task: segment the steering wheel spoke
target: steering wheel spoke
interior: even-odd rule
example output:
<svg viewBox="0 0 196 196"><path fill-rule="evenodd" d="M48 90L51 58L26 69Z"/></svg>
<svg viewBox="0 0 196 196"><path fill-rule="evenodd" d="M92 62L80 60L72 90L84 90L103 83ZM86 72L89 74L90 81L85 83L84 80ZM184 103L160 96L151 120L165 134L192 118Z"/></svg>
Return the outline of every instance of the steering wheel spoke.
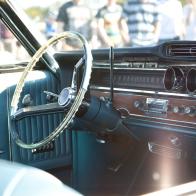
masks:
<svg viewBox="0 0 196 196"><path fill-rule="evenodd" d="M11 115L11 119L16 120L20 120L29 116L36 116L48 114L61 112L66 113L69 109L69 107L61 106L56 102L54 103L45 104L36 106L31 106L23 108L21 108L13 115Z"/></svg>
<svg viewBox="0 0 196 196"><path fill-rule="evenodd" d="M78 90L78 84L79 80L78 82L79 78L79 75L78 75L80 68L85 62L85 58L84 55L81 59L80 57L80 60L75 64L72 77L71 88L76 90L77 92Z"/></svg>

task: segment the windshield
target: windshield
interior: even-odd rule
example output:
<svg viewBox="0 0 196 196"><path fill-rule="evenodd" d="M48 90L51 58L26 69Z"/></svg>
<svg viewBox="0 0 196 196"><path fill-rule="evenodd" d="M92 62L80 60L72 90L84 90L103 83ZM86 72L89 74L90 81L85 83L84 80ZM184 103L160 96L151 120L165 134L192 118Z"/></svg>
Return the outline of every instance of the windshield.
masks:
<svg viewBox="0 0 196 196"><path fill-rule="evenodd" d="M113 47L117 48L122 47L140 47L153 46L171 40L196 40L196 0L123 0L74 0L70 1L62 0L52 0L48 1L32 0L14 0L14 3L21 7L31 20L35 27L36 31L40 31L44 38L48 39L58 33L65 31L76 31L84 35L90 44L92 49ZM4 55L4 59L22 60L30 58L20 44L9 31L7 31L3 24L0 24L1 34L0 53ZM69 39L54 47L57 50L71 50L80 47L76 40Z"/></svg>

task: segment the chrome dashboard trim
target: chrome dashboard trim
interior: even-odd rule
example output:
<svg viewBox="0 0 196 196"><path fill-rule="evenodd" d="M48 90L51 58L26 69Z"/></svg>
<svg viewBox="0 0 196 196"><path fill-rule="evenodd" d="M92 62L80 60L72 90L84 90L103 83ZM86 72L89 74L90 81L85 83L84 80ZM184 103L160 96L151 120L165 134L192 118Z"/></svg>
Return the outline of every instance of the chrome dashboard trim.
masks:
<svg viewBox="0 0 196 196"><path fill-rule="evenodd" d="M177 93L163 92L155 91L145 90L131 89L115 88L114 87L114 91L119 92L135 93L150 94L159 95L170 96L191 98L196 98L196 95L190 94L183 94ZM93 90L99 90L109 92L110 90L110 88L108 87L97 86L91 85L90 89Z"/></svg>
<svg viewBox="0 0 196 196"><path fill-rule="evenodd" d="M143 115L135 114L131 114L128 116L126 117L138 117L147 119L148 117L148 119L157 120L167 121L171 122L184 123L182 124L196 125L196 123L184 121L175 120L167 119L156 117ZM168 123L165 125L171 125L183 128L191 128L195 129L195 127L193 126L188 126L176 124L168 124ZM119 109L117 108L116 108L117 110ZM165 122L160 122L163 123ZM194 133L196 133L195 131Z"/></svg>
<svg viewBox="0 0 196 196"><path fill-rule="evenodd" d="M117 70L131 70L129 71L133 70L137 70L144 71L148 70L155 71L164 71L167 69L165 68L136 68L126 67L122 67L118 66L120 67L115 67L112 69ZM109 67L103 67L93 66L93 69L107 70L111 70L110 69Z"/></svg>
<svg viewBox="0 0 196 196"><path fill-rule="evenodd" d="M136 61L132 60L132 61L119 62L115 62L114 64L114 68L128 68L128 69L132 68L141 69L141 68L143 69L148 68L146 69L151 68L158 68L158 62L152 61L151 62L147 61ZM109 63L105 62L94 61L94 63L93 63L95 67L103 69L101 68L108 68L110 67Z"/></svg>
<svg viewBox="0 0 196 196"><path fill-rule="evenodd" d="M124 116L121 116L122 119L125 119L131 117L129 118L134 117L139 117L141 120L141 118L144 119L145 117L145 121L147 119L154 120L158 120L167 121L172 123L173 121L173 123L176 122L174 123L180 123L192 125L196 125L196 123L184 121L174 120L162 118L158 117L150 116L135 114L132 113L126 108L119 107L121 108L116 107L116 111L117 110L120 112L122 110L126 111L128 115ZM196 127L181 125L177 124L174 125L176 126L178 127L185 128L193 128L193 129ZM169 124L169 125L173 125L175 124L170 124ZM165 122L160 122L163 123ZM167 124L168 125L168 122Z"/></svg>

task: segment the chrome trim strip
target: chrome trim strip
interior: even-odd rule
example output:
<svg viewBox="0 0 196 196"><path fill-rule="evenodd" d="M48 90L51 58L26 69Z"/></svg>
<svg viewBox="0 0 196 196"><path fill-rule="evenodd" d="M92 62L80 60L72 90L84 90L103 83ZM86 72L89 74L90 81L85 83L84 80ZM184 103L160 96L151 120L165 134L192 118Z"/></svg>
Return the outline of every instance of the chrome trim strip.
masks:
<svg viewBox="0 0 196 196"><path fill-rule="evenodd" d="M117 70L128 70L132 71L130 70L144 71L148 70L155 71L166 71L166 68L138 68L124 67L119 67L121 66L115 67L115 63L114 65L114 68L112 69ZM103 67L95 66L93 63L93 69L108 70L110 70L109 64L108 67Z"/></svg>
<svg viewBox="0 0 196 196"><path fill-rule="evenodd" d="M191 125L196 125L196 123L184 121L174 120L162 118L150 116L142 115L135 114L131 114L127 117L140 117L140 119L143 118L147 118L153 120L160 120L178 123L190 124ZM172 125L184 128L196 128L192 126L193 127L187 126L176 124L168 124L167 122L167 125ZM117 110L119 109L117 108L116 108ZM162 123L166 124L163 122L162 122Z"/></svg>
<svg viewBox="0 0 196 196"><path fill-rule="evenodd" d="M128 70L132 71L130 70L143 71L149 70L152 71L164 71L167 69L161 68L155 68L157 69L153 68L128 68L114 67L115 70Z"/></svg>
<svg viewBox="0 0 196 196"><path fill-rule="evenodd" d="M146 69L151 68L158 68L158 62L154 61L150 61L150 63L148 60L142 61L136 61L132 60L132 61L116 62L114 64L115 67L124 68L134 68L138 69L143 68L143 69L148 68ZM109 63L101 61L94 61L94 65L101 68L105 68L109 67Z"/></svg>
<svg viewBox="0 0 196 196"><path fill-rule="evenodd" d="M182 94L178 93L162 92L155 91L145 90L131 89L115 88L114 87L114 91L119 92L135 93L150 94L162 95L166 96L170 96L183 97L196 98L196 95ZM89 88L92 90L110 91L110 88L109 87L95 86L93 85Z"/></svg>

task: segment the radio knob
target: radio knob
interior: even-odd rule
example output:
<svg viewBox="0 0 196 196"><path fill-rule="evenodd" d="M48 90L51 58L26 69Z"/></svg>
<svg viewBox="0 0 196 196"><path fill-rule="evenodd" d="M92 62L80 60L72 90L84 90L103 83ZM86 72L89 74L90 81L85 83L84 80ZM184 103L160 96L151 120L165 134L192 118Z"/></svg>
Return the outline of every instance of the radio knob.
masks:
<svg viewBox="0 0 196 196"><path fill-rule="evenodd" d="M196 114L195 113L195 108L193 107L186 106L184 110L185 112L185 114L192 115Z"/></svg>
<svg viewBox="0 0 196 196"><path fill-rule="evenodd" d="M173 112L176 114L184 114L184 108L178 106L174 106L173 108Z"/></svg>
<svg viewBox="0 0 196 196"><path fill-rule="evenodd" d="M180 110L178 106L174 106L173 108L173 112L176 114L179 113Z"/></svg>
<svg viewBox="0 0 196 196"><path fill-rule="evenodd" d="M142 106L143 105L141 101L136 100L135 102L134 100L134 107L138 109L140 109Z"/></svg>

